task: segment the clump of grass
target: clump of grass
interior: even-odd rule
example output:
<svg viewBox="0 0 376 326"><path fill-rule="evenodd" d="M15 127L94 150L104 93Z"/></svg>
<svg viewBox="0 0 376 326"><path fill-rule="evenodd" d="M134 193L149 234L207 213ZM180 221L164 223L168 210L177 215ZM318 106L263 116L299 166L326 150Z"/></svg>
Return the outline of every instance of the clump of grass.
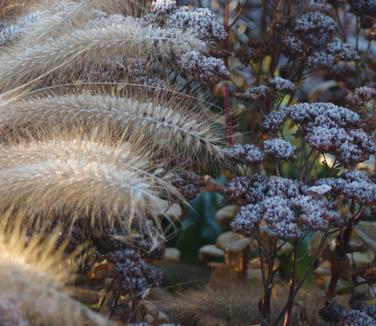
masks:
<svg viewBox="0 0 376 326"><path fill-rule="evenodd" d="M88 241L91 246L82 257L81 275L95 274L96 264L108 266L107 277L112 279L100 304L110 306L109 317L120 316L123 322L133 321L136 307L150 287L158 286L160 277L158 270L149 266L150 261L163 257L161 218L173 201L186 202L177 188L194 197L204 184L203 178L192 173L192 168L212 166L223 158L213 120L203 113L204 107L193 104L193 96L177 96L182 81L187 88L197 81L214 84L228 73L211 40L191 29L216 29L221 36L228 35L209 11L188 13L190 25L164 25L158 12L145 15L144 1L102 0L68 0L45 3L7 27L7 35L1 40L0 77L0 214L6 212L9 216L0 220L17 222L0 227L0 279L0 292L5 305L21 313L20 318L38 324L75 325L100 325L108 322L59 291L68 281L65 252L71 252L71 246ZM70 246L56 246L57 235L53 231L57 224L60 228L59 241L66 240ZM33 236L24 241L26 231ZM44 236L51 233L51 240L45 240ZM193 24L195 19L202 20L197 26ZM36 232L44 232L43 237L36 236ZM104 86L99 93L97 85Z"/></svg>
<svg viewBox="0 0 376 326"><path fill-rule="evenodd" d="M6 1L2 6L2 10L3 19L9 23L8 28L18 32L8 41L16 42L21 40L23 45L33 45L45 41L51 37L55 38L62 35L84 26L89 21L100 15L107 14L120 14L132 16L141 14L144 9L144 5L138 0L125 1L115 0L104 1L92 0L79 1L73 0L52 1L47 0L27 1ZM25 16L21 15L26 12Z"/></svg>
<svg viewBox="0 0 376 326"><path fill-rule="evenodd" d="M57 96L38 97L5 103L0 109L0 133L3 139L9 138L12 142L21 132L25 137L34 138L43 130L53 128L62 129L73 129L79 126L89 132L100 125L109 129L115 141L121 139L125 140L135 137L146 140L145 145L151 150L156 150L164 153L167 157L200 164L213 162L222 158L222 154L215 129L209 117L205 117L202 107L196 107L184 99L179 102L179 97L158 95L153 99L143 96L139 90L139 96L119 97L107 95L93 95L86 93Z"/></svg>
<svg viewBox="0 0 376 326"><path fill-rule="evenodd" d="M75 30L55 39L50 39L42 44L38 44L23 51L16 46L0 57L0 91L5 92L24 85L36 87L47 83L53 79L56 84L56 79L61 83L74 80L84 67L90 65L90 71L100 70L100 66L104 64L103 60L108 61L115 57L124 60L128 58L163 58L163 61L173 63L175 57L179 58L184 53L195 50L201 52L207 52L206 44L188 32L183 32L175 28L163 29L144 25L135 19L128 19L126 23L99 28Z"/></svg>
<svg viewBox="0 0 376 326"><path fill-rule="evenodd" d="M143 219L154 217L161 211L160 207L165 207L160 197L178 194L175 188L168 183L168 175L158 163L151 161L150 157L136 146L128 143L111 144L100 138L100 133L95 133L91 137L80 136L78 132L71 132L67 134L60 133L52 136L50 140L37 140L30 142L21 142L15 145L8 145L1 147L0 179L1 209L9 209L26 214L31 224L35 219L48 225L56 223L56 218L63 224L72 224L79 217L89 218L93 225L99 226L112 225L117 221L126 228L131 225L134 218Z"/></svg>
<svg viewBox="0 0 376 326"><path fill-rule="evenodd" d="M109 323L106 319L96 314L66 295L61 291L63 287L69 280L72 267L71 258L64 255L65 245L56 246L59 233L54 233L48 236L35 234L28 236L27 231L22 225L21 218L13 215L2 215L0 226L0 284L1 300L8 302L8 308L15 311L14 315L22 316L23 320L36 324L53 323L57 325L76 325L88 323L92 325L108 325Z"/></svg>

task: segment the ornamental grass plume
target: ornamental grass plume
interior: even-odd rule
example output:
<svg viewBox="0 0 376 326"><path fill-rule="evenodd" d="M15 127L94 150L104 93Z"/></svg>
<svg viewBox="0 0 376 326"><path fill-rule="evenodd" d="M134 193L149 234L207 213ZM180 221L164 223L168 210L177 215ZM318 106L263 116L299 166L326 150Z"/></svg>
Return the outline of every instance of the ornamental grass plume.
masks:
<svg viewBox="0 0 376 326"><path fill-rule="evenodd" d="M174 196L179 197L177 190L168 182L169 174L163 169L161 164L152 161L147 153L128 143L115 144L106 142L99 134L94 132L92 136L80 136L78 132L70 132L65 135L61 133L47 137L43 140L4 145L0 149L1 155L0 164L1 194L0 209L22 213L29 224L33 226L35 221L44 228L57 223L71 225L79 218L86 218L99 229L119 223L125 229L130 228L135 217L140 222L157 216L164 205L160 196L167 198Z"/></svg>
<svg viewBox="0 0 376 326"><path fill-rule="evenodd" d="M25 12L30 10L35 4L41 2L38 0L2 0L1 5L0 20L6 19L5 20L24 14Z"/></svg>
<svg viewBox="0 0 376 326"><path fill-rule="evenodd" d="M89 21L105 15L111 15L116 14L120 15L133 16L141 13L145 6L138 0L123 1L119 0L110 0L106 1L96 0L84 0L80 1L74 0L51 1L47 0L40 0L28 5L30 11L24 16L18 17L14 23L6 25L0 36L0 44L21 41L23 45L34 45L47 40L49 38L55 38L79 28L83 27ZM10 36L4 39L5 34Z"/></svg>
<svg viewBox="0 0 376 326"><path fill-rule="evenodd" d="M137 18L127 17L124 23L111 25L104 28L82 29L71 32L21 51L17 46L12 48L0 57L0 91L5 92L24 85L35 87L45 84L71 82L81 73L88 64L92 68L88 71L100 70L101 65L113 58L124 60L131 58L162 58L162 62L166 62L174 65L175 58L181 58L186 52L197 51L201 53L207 53L207 46L204 42L196 38L190 32L183 32L175 28L163 29L150 26L145 26Z"/></svg>
<svg viewBox="0 0 376 326"><path fill-rule="evenodd" d="M109 13L110 14L120 14L128 16L135 16L139 13L142 13L145 9L145 2L142 0L130 0L126 1L120 0L109 0L105 1L101 0L84 0L80 2L87 8L91 8Z"/></svg>
<svg viewBox="0 0 376 326"><path fill-rule="evenodd" d="M9 316L10 320L5 320L4 323L12 322L17 317L25 322L29 322L34 325L39 325L51 323L55 325L110 325L110 322L69 297L61 291L64 285L69 281L71 273L72 257L64 256L65 245L56 246L58 233L53 233L48 237L36 234L29 236L27 230L22 226L21 217L7 214L1 216L0 233L0 302L7 303L7 312L14 311Z"/></svg>
<svg viewBox="0 0 376 326"><path fill-rule="evenodd" d="M52 6L44 6L20 18L15 25L7 26L0 34L0 44L15 41L9 46L4 48L0 61L0 76L3 81L0 85L0 92L15 91L20 87L33 88L88 80L103 81L101 75L105 75L110 71L114 74L118 68L122 70L122 78L127 77L129 61L144 59L150 63L155 59L161 69L173 70L178 74L182 72L200 82L214 84L229 75L222 59L213 56L214 50L213 39L218 38L221 33L220 25L209 11L201 12L183 10L188 16L191 25L182 24L184 19L178 24L162 24L157 14L151 14L138 17L126 15L129 10L119 10L119 1L113 0L106 9L101 10L100 1L77 1L54 2ZM129 3L132 8L142 6L138 1ZM204 32L214 36L202 38Z"/></svg>
<svg viewBox="0 0 376 326"><path fill-rule="evenodd" d="M216 129L218 125L194 96L178 94L182 87L191 93L190 85L207 84L213 85L229 75L224 61L214 47L228 36L222 25L210 11L178 7L175 1L168 1L172 7L164 15L154 1L149 16L144 10L145 0L77 0L47 1L11 24L7 23L0 33L1 52L0 57L0 213L7 213L10 221L18 215L20 221L14 224L25 226L26 230L0 229L0 303L0 310L16 311L5 321L10 323L17 319L39 325L98 325L110 323L60 292L70 279L60 273L67 271L65 254L85 241L89 247L80 257L78 282L86 287L104 290L97 302L98 310L113 319L127 323L136 321L136 307L149 291L160 284L161 272L149 263L163 258L164 248L163 226L182 211L167 213L173 201L186 202L181 194L193 199L205 185L203 178L192 171L203 166L218 169L218 161L225 162ZM37 236L37 231L52 235L51 243ZM97 268L106 268L105 280L98 279ZM55 235L56 225L62 231Z"/></svg>
<svg viewBox="0 0 376 326"><path fill-rule="evenodd" d="M34 139L41 134L40 130L56 129L65 130L80 128L88 133L92 130L101 126L108 128L113 136L113 141L128 140L136 137L147 140L145 146L151 151L157 151L165 154L169 159L178 158L183 166L188 162L203 165L211 165L221 159L223 155L219 146L220 143L213 123L210 118L206 117L202 107L196 105L191 101L178 96L155 92L153 99L137 91L127 96L121 97L100 94L94 95L85 92L58 96L33 97L7 102L0 106L0 135L4 142L7 138L11 142L21 136Z"/></svg>
<svg viewBox="0 0 376 326"><path fill-rule="evenodd" d="M1 33L0 42L1 45L11 45L21 40L24 45L32 45L49 37L55 37L64 30L67 26L66 22L67 16L72 15L76 12L79 7L78 2L61 1L63 2L49 4L45 1L40 1L32 9L23 16L17 17L14 22L8 22Z"/></svg>
<svg viewBox="0 0 376 326"><path fill-rule="evenodd" d="M248 288L244 286L230 284L228 287L216 289L207 287L200 289L184 291L175 295L168 294L163 296L156 302L162 311L168 314L172 321L182 323L185 325L204 325L208 322L216 321L220 324L229 325L246 325L253 324L258 322L257 309L257 303L259 288L255 289L251 293Z"/></svg>
<svg viewBox="0 0 376 326"><path fill-rule="evenodd" d="M156 303L161 310L169 315L171 322L181 323L185 325L206 325L214 321L215 325L257 325L260 321L258 310L258 305L260 301L260 295L262 292L262 284L257 279L253 278L250 282L246 284L237 282L225 284L216 288L207 287L187 290L165 295L157 300ZM295 307L292 325L297 326L306 324L310 325L321 326L328 325L320 320L318 316L318 311L323 299L322 295L318 289L311 288L302 290L299 294L299 302ZM282 298L286 297L288 290L286 286L276 286L272 294L278 298L272 308L271 312L273 316L277 315L284 303Z"/></svg>

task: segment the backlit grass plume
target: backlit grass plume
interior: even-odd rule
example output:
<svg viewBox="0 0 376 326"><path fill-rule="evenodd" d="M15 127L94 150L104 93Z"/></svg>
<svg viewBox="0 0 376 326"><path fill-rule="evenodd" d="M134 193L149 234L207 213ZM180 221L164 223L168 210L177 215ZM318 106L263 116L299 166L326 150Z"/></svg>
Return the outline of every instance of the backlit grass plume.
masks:
<svg viewBox="0 0 376 326"><path fill-rule="evenodd" d="M52 38L41 44L31 47L25 48L21 46L16 46L8 50L0 59L0 92L8 91L23 85L31 87L47 83L69 82L80 77L80 72L84 71L86 67L90 67L90 71L94 71L104 64L108 64L112 59L123 60L134 58L162 58L165 62L169 61L173 65L173 60L180 57L185 53L194 51L207 52L207 45L189 32L184 32L174 28L164 29L151 26L144 26L140 20L132 17L125 17L124 22L101 27L77 30L57 38Z"/></svg>
<svg viewBox="0 0 376 326"><path fill-rule="evenodd" d="M0 225L0 301L2 305L7 304L7 312L13 311L9 316L10 320L4 320L4 324L11 323L17 317L34 325L45 325L50 323L54 325L106 325L111 324L107 320L91 311L65 294L61 290L70 277L70 258L64 255L64 245L56 248L57 233L51 235L47 238L36 234L30 237L21 225L19 217L10 216L10 222L6 223L7 216L2 215Z"/></svg>
<svg viewBox="0 0 376 326"><path fill-rule="evenodd" d="M96 136L87 139L71 131L69 136L55 135L50 140L35 141L0 147L0 209L10 209L14 212L19 212L26 216L28 223L38 222L44 227L57 223L72 225L77 218L89 218L93 225L100 227L111 225L117 222L125 228L130 227L134 218L140 223L158 214L163 206L160 196L178 195L176 190L164 179L168 177L158 165L151 162L148 155L144 154L135 146L124 143L117 145L110 145Z"/></svg>
<svg viewBox="0 0 376 326"><path fill-rule="evenodd" d="M73 282L71 264L76 263L80 274L74 281L82 285L82 293L76 296L86 303L85 295L90 296L90 304L98 303L98 310L110 319L123 322L158 322L139 315L138 305L146 296L150 288L160 286L161 273L149 264L163 257L165 250L163 231L170 234L170 220L182 216L182 208L170 205L176 201L183 203L195 197L205 185L205 178L192 172L218 169L226 154L221 148L215 122L201 100L193 96L180 94L180 90L196 94L199 83L212 87L229 76L222 52L213 48L227 37L225 28L210 11L178 6L174 0L149 2L141 0L38 0L38 5L29 6L29 13L3 25L0 35L0 324L63 325L106 325L110 322L74 300L65 291ZM90 244L80 260L66 257L81 242ZM4 309L9 316L4 320Z"/></svg>
<svg viewBox="0 0 376 326"><path fill-rule="evenodd" d="M137 0L126 1L118 0L109 0L105 1L97 0L84 0L80 1L70 0L56 1L52 2L47 0L44 1L40 0L40 5L34 5L35 9L31 11L24 17L20 17L14 24L8 27L19 33L15 33L13 40L22 40L22 44L34 45L43 42L52 37L55 38L85 26L88 21L104 15L120 14L133 16L143 11L143 5Z"/></svg>
<svg viewBox="0 0 376 326"><path fill-rule="evenodd" d="M169 294L165 295L156 301L157 306L170 317L170 322L180 323L186 325L206 325L210 324L231 326L234 325L242 326L259 324L261 320L258 310L259 300L262 286L257 279L253 279L247 284L228 281L224 284L215 288L206 287L198 289L192 289L177 293L173 295ZM296 326L305 324L321 326L329 324L320 322L318 315L318 311L324 297L318 289L307 288L301 291L298 296L300 304L295 305L292 325ZM280 286L273 290L273 295L279 298L283 298L287 295L288 289L284 286ZM272 315L278 315L279 310L283 307L284 302L282 299L277 301L272 307Z"/></svg>
<svg viewBox="0 0 376 326"><path fill-rule="evenodd" d="M119 14L136 16L138 14L143 12L146 2L142 0L126 0L128 1L120 0L109 0L105 1L101 0L83 0L82 2L88 7L97 10L101 10L106 12L110 14Z"/></svg>
<svg viewBox="0 0 376 326"><path fill-rule="evenodd" d="M213 127L213 124L200 107L196 107L187 101L176 98L164 96L156 96L152 99L147 97L138 96L130 97L118 97L107 95L93 95L86 93L75 95L51 96L14 101L0 106L0 134L3 139L13 139L21 133L25 136L35 138L40 129L58 128L63 129L82 126L89 131L101 125L109 128L115 140L120 138L127 139L135 136L144 140L145 145L151 150L159 150L170 158L179 157L181 164L193 162L202 164L213 162L221 158L221 151L218 145L218 138Z"/></svg>
<svg viewBox="0 0 376 326"><path fill-rule="evenodd" d="M2 0L0 3L1 7L0 14L0 19L3 20L8 20L13 17L15 17L22 14L31 9L29 8L41 2L38 0Z"/></svg>

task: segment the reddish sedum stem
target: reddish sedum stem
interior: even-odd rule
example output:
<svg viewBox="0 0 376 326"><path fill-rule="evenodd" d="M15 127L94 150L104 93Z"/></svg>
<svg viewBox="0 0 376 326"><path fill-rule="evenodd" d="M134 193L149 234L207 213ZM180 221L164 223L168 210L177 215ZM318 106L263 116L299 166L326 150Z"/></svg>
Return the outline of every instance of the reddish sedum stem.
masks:
<svg viewBox="0 0 376 326"><path fill-rule="evenodd" d="M225 82L223 88L224 104L225 126L225 133L228 145L231 146L233 145L233 137L232 124L230 100L228 86ZM227 36L224 42L224 46L226 53L224 60L225 66L228 67L229 40L229 30L230 32L229 23L229 0L226 0L225 11L224 22L224 26L227 33Z"/></svg>
<svg viewBox="0 0 376 326"><path fill-rule="evenodd" d="M294 297L296 281L296 277L297 257L297 245L295 242L295 247L294 252L292 266L292 272L290 281L288 305L284 320L283 326L290 326L292 321L293 300L294 299L289 299Z"/></svg>

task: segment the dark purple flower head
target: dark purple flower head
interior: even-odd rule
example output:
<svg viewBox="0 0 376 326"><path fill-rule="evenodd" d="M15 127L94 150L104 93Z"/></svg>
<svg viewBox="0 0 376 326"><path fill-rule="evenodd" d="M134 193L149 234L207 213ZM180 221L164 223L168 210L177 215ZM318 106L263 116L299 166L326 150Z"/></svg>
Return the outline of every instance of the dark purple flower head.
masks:
<svg viewBox="0 0 376 326"><path fill-rule="evenodd" d="M270 113L264 120L264 128L271 133L281 128L285 120L289 118L298 125L299 129L298 135L302 136L314 149L322 153L329 153L334 155L345 167L368 159L369 155L375 153L376 147L370 137L359 127L361 122L360 117L358 114L347 109L330 103L316 102L318 103L301 103Z"/></svg>
<svg viewBox="0 0 376 326"><path fill-rule="evenodd" d="M311 196L308 187L297 181L280 177L273 176L268 179L261 177L251 176L242 179L242 190L238 192L237 196L243 200L236 202L242 206L240 211L232 222L231 226L233 230L247 236L251 235L255 230L258 225L262 231L273 237L286 240L299 238L305 232L325 230L331 222L336 222L340 219L340 215L333 209L331 203L322 196ZM237 183L239 183L239 178L237 178ZM232 186L235 184L232 180Z"/></svg>
<svg viewBox="0 0 376 326"><path fill-rule="evenodd" d="M280 138L276 138L264 141L264 151L265 153L270 155L276 159L279 160L289 160L294 158L295 156L295 147L293 146L288 142Z"/></svg>
<svg viewBox="0 0 376 326"><path fill-rule="evenodd" d="M232 159L238 160L246 164L256 164L262 162L264 159L264 154L259 148L254 145L250 144L235 144L235 145L231 147L224 150L225 151L225 155Z"/></svg>

